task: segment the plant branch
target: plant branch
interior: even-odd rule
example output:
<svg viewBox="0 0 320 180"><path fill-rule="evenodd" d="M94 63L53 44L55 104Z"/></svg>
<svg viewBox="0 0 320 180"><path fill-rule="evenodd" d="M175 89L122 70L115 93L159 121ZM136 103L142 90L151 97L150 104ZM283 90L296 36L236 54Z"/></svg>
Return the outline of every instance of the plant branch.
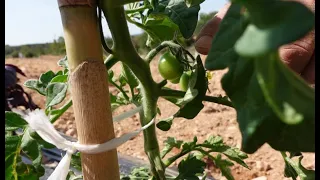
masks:
<svg viewBox="0 0 320 180"><path fill-rule="evenodd" d="M160 45L150 51L145 58L145 59L149 64L155 56L163 49L167 47L180 48L181 48L181 46L171 41L163 41Z"/></svg>
<svg viewBox="0 0 320 180"><path fill-rule="evenodd" d="M160 88L164 87L167 83L167 80L165 78L164 80L159 83L158 84L159 89Z"/></svg>
<svg viewBox="0 0 320 180"><path fill-rule="evenodd" d="M103 48L105 51L106 52L110 54L113 54L112 50L110 49L106 43L103 31L102 22L102 11L99 7L98 10L98 21L99 29L101 40L101 41Z"/></svg>
<svg viewBox="0 0 320 180"><path fill-rule="evenodd" d="M204 101L211 102L227 106L232 107L233 107L232 102L228 101L230 100L225 99L222 97L205 96L203 100ZM180 98L184 97L185 93L186 92L176 90L168 89L161 89L160 94L158 95L163 96L169 96L182 97Z"/></svg>
<svg viewBox="0 0 320 180"><path fill-rule="evenodd" d="M231 107L234 107L231 101L228 100L223 98L223 97L206 96L205 96L203 100L208 102L212 102L223 105Z"/></svg>
<svg viewBox="0 0 320 180"><path fill-rule="evenodd" d="M189 150L182 151L176 155L173 156L169 158L163 162L166 167L168 167L174 162L181 157L191 152L193 150L191 149L187 149Z"/></svg>
<svg viewBox="0 0 320 180"><path fill-rule="evenodd" d="M101 3L101 8L103 12L108 18L108 23L114 42L114 55L118 58L129 67L134 74L139 80L141 86L142 102L143 112L140 113L140 120L142 125L149 123L155 116L157 112L156 111L158 97L158 93L159 89L157 85L152 78L152 77L149 65L139 56L134 47L132 43L130 34L128 28L125 11L123 7L118 6L118 1L110 0L102 0ZM143 131L144 137L145 147L145 151L149 158L151 169L153 174L156 179L166 179L164 174L165 170L160 157L159 147L155 131L155 125L150 126L150 127Z"/></svg>
<svg viewBox="0 0 320 180"><path fill-rule="evenodd" d="M125 91L117 84L115 82L111 81L108 81L117 88L124 96L127 101L129 101L129 98Z"/></svg>
<svg viewBox="0 0 320 180"><path fill-rule="evenodd" d="M119 60L119 59L112 54L110 54L107 58L104 63L107 69L107 70L111 69L113 65L117 63Z"/></svg>
<svg viewBox="0 0 320 180"><path fill-rule="evenodd" d="M58 114L54 115L50 118L50 122L53 123L65 112L72 106L72 100L70 99L65 105L58 109L60 111L62 111Z"/></svg>

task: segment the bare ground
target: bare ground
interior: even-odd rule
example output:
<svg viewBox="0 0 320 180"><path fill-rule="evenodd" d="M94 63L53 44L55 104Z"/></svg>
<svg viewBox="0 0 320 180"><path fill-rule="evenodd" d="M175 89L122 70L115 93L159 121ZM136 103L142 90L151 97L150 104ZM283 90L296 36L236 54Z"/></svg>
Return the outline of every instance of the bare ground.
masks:
<svg viewBox="0 0 320 180"><path fill-rule="evenodd" d="M225 142L230 145L240 147L241 145L241 136L236 119L236 112L232 108L212 103L206 103L204 108L194 120L186 120L181 118L175 119L171 129L167 133L157 129L158 138L161 149L163 146L163 141L168 137L175 137L180 140L191 141L195 135L198 137L198 141L201 142L211 135L218 135L222 136ZM271 148L269 145L265 144L256 152L250 155L245 161L251 169L251 171L236 164L232 169L232 173L236 180L248 180L260 177L261 179L276 180L289 179L284 177L284 162L280 153ZM40 75L50 69L55 72L61 69L57 65L57 61L62 57L52 56L41 56L43 57L28 59L7 59L6 63L14 64L21 68L28 77L27 78L19 76L22 83L29 79L38 79ZM145 160L148 160L143 149L143 136L141 134L118 148L118 152ZM56 121L54 125L56 129L76 138L77 134L72 108L70 108L60 119ZM134 116L114 125L116 136L119 136L127 132L138 129L140 126L138 114ZM213 79L210 80L209 88L211 92L207 95L225 95L220 84L220 79L226 71L216 71L213 75ZM163 99L159 99L159 105L162 113L159 119L167 117L176 112L178 108ZM304 153L303 165L308 169L315 169L315 157L314 153ZM34 91L25 88L32 96L36 104L43 108L45 104L45 98ZM211 166L208 170L215 179L219 180L226 179L220 175L220 171ZM151 67L155 81L160 81L161 78L158 72L156 62L152 62ZM118 108L114 114L118 114L131 108L130 106ZM117 65L113 68L116 73L120 73L120 66ZM110 91L114 93L115 89L110 86ZM175 89L176 85L169 85Z"/></svg>

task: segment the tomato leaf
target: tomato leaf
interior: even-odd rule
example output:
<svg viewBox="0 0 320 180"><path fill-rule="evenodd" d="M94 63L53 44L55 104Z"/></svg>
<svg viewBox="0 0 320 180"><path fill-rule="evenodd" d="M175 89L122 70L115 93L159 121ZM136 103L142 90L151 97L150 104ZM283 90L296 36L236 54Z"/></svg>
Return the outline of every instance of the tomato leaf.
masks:
<svg viewBox="0 0 320 180"><path fill-rule="evenodd" d="M19 128L24 128L27 124L27 122L21 117L22 116L18 114L10 111L6 111L5 114L5 121L6 131L11 131L15 130Z"/></svg>
<svg viewBox="0 0 320 180"><path fill-rule="evenodd" d="M80 152L76 152L78 153L72 155L71 164L71 166L80 171L82 171L82 167L81 162Z"/></svg>
<svg viewBox="0 0 320 180"><path fill-rule="evenodd" d="M247 158L248 158L248 156L237 148L231 147L225 144L220 136L209 136L209 138L202 144L201 145L202 147L209 148L210 150L210 152L219 152L223 154L229 158L229 159L234 161L243 166L249 169L249 168L243 160Z"/></svg>
<svg viewBox="0 0 320 180"><path fill-rule="evenodd" d="M190 82L189 83L189 87L185 95L183 103L180 103L182 106L178 112L173 116L177 117L183 117L187 119L192 119L197 116L198 113L202 110L204 106L202 102L207 90L208 86L205 69L204 68L200 56L197 56L197 58L195 72L191 74Z"/></svg>
<svg viewBox="0 0 320 180"><path fill-rule="evenodd" d="M128 66L122 63L121 62L122 71L122 73L121 71L123 77L124 77L126 81L132 89L138 86L139 84L138 80L133 73L129 68Z"/></svg>
<svg viewBox="0 0 320 180"><path fill-rule="evenodd" d="M177 140L173 137L168 137L167 140L164 141L164 147L162 151L161 152L161 158L164 158L173 148L177 148L180 149L182 144L183 144L183 141L179 140Z"/></svg>
<svg viewBox="0 0 320 180"><path fill-rule="evenodd" d="M33 90L35 90L42 95L44 95L45 97L46 93L46 85L43 84L37 80L31 79L29 80L27 80L24 84L24 86Z"/></svg>
<svg viewBox="0 0 320 180"><path fill-rule="evenodd" d="M228 67L229 71L225 74L221 81L223 88L237 111L237 118L242 135L242 147L244 152L249 153L253 153L262 145L267 142L275 149L285 151L314 151L314 146L312 134L315 134L311 127L312 121L305 121L299 124L293 125L286 124L280 119L274 109L280 107L279 111L288 119L294 117L293 108L299 114L307 113L302 108L298 110L292 104L294 100L292 97L298 96L300 105L311 108L307 114L311 114L313 104L309 103L308 96L310 97L310 92L305 94L301 92L311 91L306 89L305 85L301 85L293 74L272 65L272 60L270 56L253 58L247 58L241 57L235 52L234 47L236 36L227 40L229 44L225 44L225 39L231 30L240 37L245 27L244 25L238 25L245 19L241 19L240 6L233 3L227 13L225 17L232 16L238 20L230 24L224 23L228 18L222 20L220 28L214 40L206 61L207 68L213 70L223 69ZM285 107L276 100L275 91L283 92L276 95L284 95L279 99L283 102L291 102L289 108ZM279 105L270 104L271 100ZM262 89L268 87L268 91ZM272 96L266 96L269 92ZM257 67L260 63L260 69ZM268 81L262 79L268 78ZM300 95L295 93L300 92Z"/></svg>
<svg viewBox="0 0 320 180"><path fill-rule="evenodd" d="M303 156L300 156L298 160L298 162L285 155L284 159L285 161L285 175L286 177L290 177L294 179L295 179L299 176L300 179L303 180L314 180L315 178L315 171L313 170L308 170L303 167L301 163Z"/></svg>
<svg viewBox="0 0 320 180"><path fill-rule="evenodd" d="M315 131L314 127L315 123L315 94L314 89L310 87L299 77L291 70L282 63L277 53L274 53L255 60L255 68L257 72L257 79L261 88L265 98L273 112L277 117L277 119L283 122L287 125L282 131L281 136L284 139L275 141L270 141L270 144L283 150L291 151L314 152L315 148L314 139L315 141Z"/></svg>
<svg viewBox="0 0 320 180"><path fill-rule="evenodd" d="M167 15L176 25L178 25L180 31L183 37L187 39L191 37L193 34L197 24L198 18L198 13L200 9L200 5L195 5L191 7L188 8L184 0L163 0L165 1L160 1L159 4L158 9L155 10L155 13L163 13Z"/></svg>
<svg viewBox="0 0 320 180"><path fill-rule="evenodd" d="M73 171L69 171L68 176L65 178L68 180L79 180L83 179L83 175L76 175Z"/></svg>
<svg viewBox="0 0 320 180"><path fill-rule="evenodd" d="M125 99L118 97L120 96L115 96L110 93L110 97L111 109L113 111L115 110L122 105L126 105L127 103L125 100Z"/></svg>
<svg viewBox="0 0 320 180"><path fill-rule="evenodd" d="M61 82L62 83L67 82L68 76L69 75L58 75L53 78L52 79L50 82L51 83L57 82Z"/></svg>
<svg viewBox="0 0 320 180"><path fill-rule="evenodd" d="M18 175L15 167L20 161L21 163L20 152L21 137L17 136L6 136L5 139L5 175L6 179L12 179L16 180L18 179Z"/></svg>
<svg viewBox="0 0 320 180"><path fill-rule="evenodd" d="M226 68L229 64L233 63L238 57L234 50L234 45L239 37L241 36L247 26L247 22L245 18L241 14L241 5L234 3L232 3L223 19L219 25L219 29L216 35L214 36L210 50L206 59L205 64L206 69L211 70L215 70L222 69Z"/></svg>
<svg viewBox="0 0 320 180"><path fill-rule="evenodd" d="M153 47L161 43L162 41L169 40L173 39L175 32L179 32L179 28L166 14L160 13L152 13L150 14L149 14L144 23L144 25L143 29L147 32L149 36L147 42L147 46Z"/></svg>
<svg viewBox="0 0 320 180"><path fill-rule="evenodd" d="M315 93L314 89L307 85L307 84L302 78L297 75L285 65L281 61L277 53L272 53L274 54L267 55L255 60L255 67L257 71L257 75L258 81L262 88L264 94L271 107L278 116L282 121L288 124L298 124L305 120L309 122L310 126L310 130L313 129L315 121ZM310 137L314 136L314 132L311 131ZM293 88L284 88L290 86Z"/></svg>
<svg viewBox="0 0 320 180"><path fill-rule="evenodd" d="M24 83L24 87L25 86L28 88L35 90L42 95L47 96L47 89L51 81L54 82L66 82L67 80L67 75L61 75L60 71L56 74L52 71L51 70L47 72L42 74L41 75L39 79L40 80L33 80L35 79L28 80Z"/></svg>
<svg viewBox="0 0 320 180"><path fill-rule="evenodd" d="M66 69L68 69L68 65L67 56L65 56L65 57L59 60L57 64L61 67L62 67Z"/></svg>
<svg viewBox="0 0 320 180"><path fill-rule="evenodd" d="M38 177L35 167L31 165L22 163L18 163L20 164L17 164L16 168L18 175L18 179L29 180L37 180L39 179L39 175Z"/></svg>
<svg viewBox="0 0 320 180"><path fill-rule="evenodd" d="M198 18L198 13L200 9L200 5L195 5L189 8L185 4L184 0L170 0L164 11L172 20L174 22L179 26L180 31L184 38L188 39L192 36L197 24Z"/></svg>
<svg viewBox="0 0 320 180"><path fill-rule="evenodd" d="M162 131L166 131L170 130L172 123L172 122L174 118L174 116L171 116L165 119L160 120L157 124L156 123L157 128L161 129Z"/></svg>
<svg viewBox="0 0 320 180"><path fill-rule="evenodd" d="M53 83L50 83L47 88L46 101L46 106L47 108L58 104L61 103L66 96L68 85L66 83L62 83L57 82Z"/></svg>
<svg viewBox="0 0 320 180"><path fill-rule="evenodd" d="M198 159L195 156L189 155L179 163L178 167L179 173L178 177L175 178L178 179L199 179L197 175L199 174L203 174L205 167L206 163Z"/></svg>
<svg viewBox="0 0 320 180"><path fill-rule="evenodd" d="M44 175L44 169L41 165L42 160L41 147L35 139L31 137L31 133L34 131L31 131L28 127L27 130L26 128L22 137L21 144L21 148L22 150L32 161L33 166L36 168L37 173L38 177L40 177Z"/></svg>
<svg viewBox="0 0 320 180"><path fill-rule="evenodd" d="M314 14L306 7L300 3L292 1L272 1L266 0L262 3L257 1L250 1L250 3L245 3L246 8L247 7L252 24L249 25L242 36L240 37L235 46L236 52L244 56L249 56L251 57L268 53L276 50L282 45L290 43L302 37L314 27L315 23L314 18Z"/></svg>
<svg viewBox="0 0 320 180"><path fill-rule="evenodd" d="M53 78L56 76L54 72L50 70L50 71L47 72L42 74L41 75L39 79L39 82L43 84L45 86L47 86L50 82L52 79Z"/></svg>
<svg viewBox="0 0 320 180"><path fill-rule="evenodd" d="M214 159L213 160L215 164L221 171L222 175L226 177L229 180L234 180L234 178L231 172L231 169L228 167L235 165L232 162L226 159L222 159L221 154L218 154L216 158Z"/></svg>

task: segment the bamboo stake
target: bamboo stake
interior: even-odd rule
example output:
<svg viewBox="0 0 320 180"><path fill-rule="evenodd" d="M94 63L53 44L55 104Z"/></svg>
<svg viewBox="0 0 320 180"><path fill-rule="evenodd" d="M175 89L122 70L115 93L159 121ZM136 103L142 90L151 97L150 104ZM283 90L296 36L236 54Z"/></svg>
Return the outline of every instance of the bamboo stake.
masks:
<svg viewBox="0 0 320 180"><path fill-rule="evenodd" d="M58 0L63 27L68 61L71 72L69 80L78 135L78 139L81 144L94 144L103 143L115 137L114 132L110 103L107 78L108 76L107 71L103 63L103 56L97 23L96 10L95 1L81 0ZM85 180L113 180L120 179L117 153L116 149L106 152L93 155L82 153L81 156L83 176Z"/></svg>

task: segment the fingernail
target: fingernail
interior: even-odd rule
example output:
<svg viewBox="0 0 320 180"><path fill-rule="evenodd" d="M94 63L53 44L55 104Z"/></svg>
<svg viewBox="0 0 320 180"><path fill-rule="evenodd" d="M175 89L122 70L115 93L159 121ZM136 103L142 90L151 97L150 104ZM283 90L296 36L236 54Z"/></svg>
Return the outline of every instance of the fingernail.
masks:
<svg viewBox="0 0 320 180"><path fill-rule="evenodd" d="M196 50L200 53L207 53L209 50L211 46L212 38L213 37L209 36L205 35L206 36L203 36L200 38L195 42L195 46Z"/></svg>

